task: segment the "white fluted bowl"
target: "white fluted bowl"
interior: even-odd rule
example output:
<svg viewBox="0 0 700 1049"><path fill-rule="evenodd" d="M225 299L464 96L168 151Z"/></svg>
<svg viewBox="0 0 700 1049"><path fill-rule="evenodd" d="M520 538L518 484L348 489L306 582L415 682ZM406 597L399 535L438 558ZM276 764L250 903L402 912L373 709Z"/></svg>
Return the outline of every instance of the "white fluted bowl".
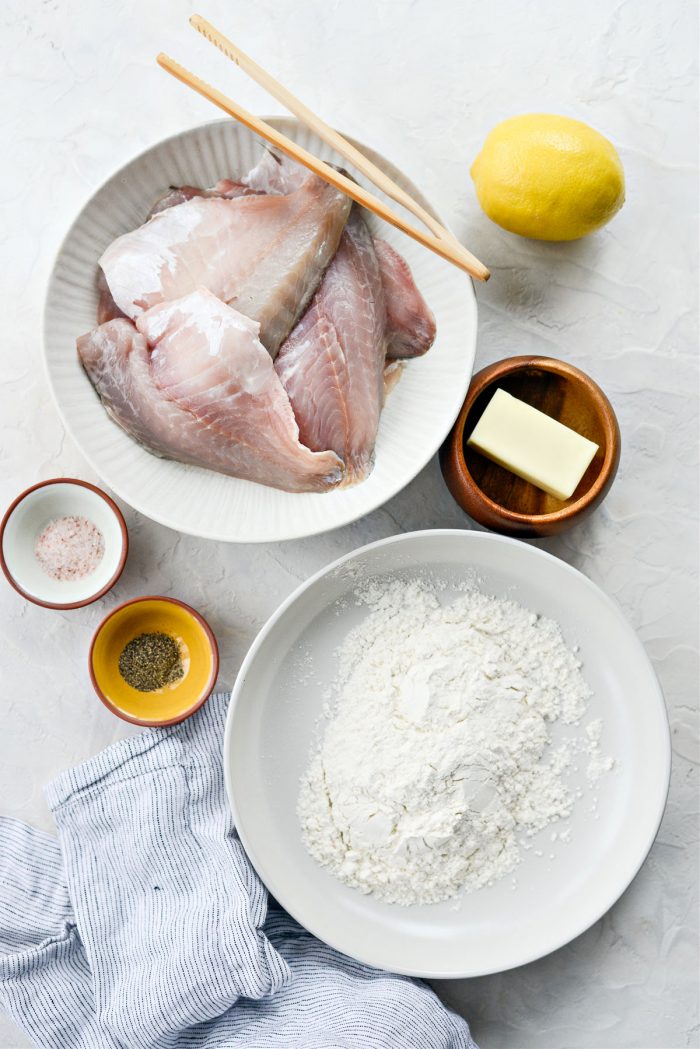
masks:
<svg viewBox="0 0 700 1049"><path fill-rule="evenodd" d="M380 968L427 978L477 977L527 964L568 943L598 920L631 883L654 841L666 803L672 753L664 699L647 654L617 605L583 574L552 555L514 539L474 531L430 530L393 536L356 550L313 575L283 602L261 630L242 663L232 694L224 741L224 773L235 824L248 855L273 897L309 931L345 954ZM551 841L554 823L533 836L514 873L457 900L401 908L341 883L306 852L296 810L301 780L322 723L330 686L338 672L338 648L368 612L357 600L355 588L376 577L394 579L419 577L435 580L447 602L466 583L477 583L486 594L512 600L559 623L568 646L578 646L583 675L593 692L584 721L603 719L602 751L614 757L616 764L591 790L583 763L571 773L570 788L586 792L567 820L571 840Z"/></svg>
<svg viewBox="0 0 700 1049"><path fill-rule="evenodd" d="M58 254L49 283L44 320L44 352L49 381L63 422L90 464L109 487L139 512L178 531L231 543L277 541L315 534L345 525L382 505L415 477L442 443L459 411L472 375L478 314L471 279L390 226L370 218L372 227L405 256L437 322L437 341L426 356L406 363L401 380L389 397L381 419L376 448L376 465L369 478L357 486L324 494L291 494L151 455L109 419L77 358L75 339L95 325L97 260L112 239L142 223L154 200L172 184L211 185L221 177L241 177L260 158L261 144L251 133L229 119L188 130L155 145L123 167L92 196L75 220ZM340 156L292 119L273 119L269 122L323 159L341 163ZM413 184L382 157L358 143L364 152L426 207L431 207ZM368 183L355 171L359 182Z"/></svg>

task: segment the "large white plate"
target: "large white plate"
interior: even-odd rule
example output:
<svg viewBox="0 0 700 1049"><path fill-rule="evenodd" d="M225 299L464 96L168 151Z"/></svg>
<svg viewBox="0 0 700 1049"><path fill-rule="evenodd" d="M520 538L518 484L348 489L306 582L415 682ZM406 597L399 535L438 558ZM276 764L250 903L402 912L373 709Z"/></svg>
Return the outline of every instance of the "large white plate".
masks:
<svg viewBox="0 0 700 1049"><path fill-rule="evenodd" d="M458 414L471 378L477 326L475 295L470 278L389 226L372 220L373 227L404 254L426 299L437 317L437 340L427 356L409 363L382 413L373 474L359 486L325 494L291 494L152 456L110 421L78 361L74 340L95 325L97 259L116 236L141 224L153 201L171 184L212 185L218 178L242 176L260 158L261 142L235 122L226 119L192 129L157 144L124 166L88 201L71 228L59 252L49 285L45 314L45 357L50 385L65 426L102 480L131 506L156 521L183 532L224 541L249 542L276 541L319 533L348 523L378 507L409 483L437 450ZM270 119L270 123L325 160L343 162L331 149L292 119ZM427 208L431 206L409 180L373 151L361 146L362 150Z"/></svg>
<svg viewBox="0 0 700 1049"><path fill-rule="evenodd" d="M247 655L234 688L226 726L224 760L228 793L238 830L252 862L272 894L304 926L337 949L367 963L398 972L434 978L474 977L524 964L555 950L588 928L616 901L637 873L656 835L666 800L670 770L670 738L663 697L644 649L617 606L581 573L545 552L517 541L482 533L438 530L408 534L373 543L336 562L297 589L266 624ZM573 811L571 842L551 844L551 827L542 832L541 857L529 851L516 871L516 889L509 878L464 897L458 910L452 902L407 908L386 904L343 885L315 863L303 847L296 811L299 783L322 707L324 689L335 674L334 649L364 613L350 597L359 579L373 574L412 574L425 570L447 583L476 578L485 592L508 597L559 622L569 644L580 644L584 673L594 692L589 716L604 718L603 750L616 756L616 768L602 777L595 791L598 801L593 813L589 794Z"/></svg>

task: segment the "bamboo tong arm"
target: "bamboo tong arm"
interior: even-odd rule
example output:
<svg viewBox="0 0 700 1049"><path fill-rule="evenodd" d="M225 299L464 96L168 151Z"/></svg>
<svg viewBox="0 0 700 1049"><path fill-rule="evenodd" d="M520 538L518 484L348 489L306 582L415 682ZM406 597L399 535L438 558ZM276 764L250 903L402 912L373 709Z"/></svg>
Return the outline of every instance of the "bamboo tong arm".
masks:
<svg viewBox="0 0 700 1049"><path fill-rule="evenodd" d="M487 280L490 274L488 269L406 193L341 136L317 117L311 111L200 16L192 16L192 24L233 61L265 87L323 139L382 189L423 221L434 232L427 233L412 224L369 191L312 154L264 121L250 113L227 96L163 53L157 56L158 64L169 73L207 99L286 155L297 161L358 203L405 233L439 256L481 281Z"/></svg>
<svg viewBox="0 0 700 1049"><path fill-rule="evenodd" d="M189 21L193 27L256 82L265 89L325 142L392 199L414 214L435 236L459 244L455 237L432 215L370 160L243 51L201 15L194 14Z"/></svg>

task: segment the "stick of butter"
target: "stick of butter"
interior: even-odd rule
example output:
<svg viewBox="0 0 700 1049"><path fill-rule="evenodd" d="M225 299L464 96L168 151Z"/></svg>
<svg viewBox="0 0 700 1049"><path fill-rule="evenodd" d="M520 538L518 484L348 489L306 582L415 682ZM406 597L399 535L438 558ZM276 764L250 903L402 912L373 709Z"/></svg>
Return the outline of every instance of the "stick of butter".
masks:
<svg viewBox="0 0 700 1049"><path fill-rule="evenodd" d="M491 460L560 500L565 500L571 497L598 449L598 445L535 408L498 388L487 406L467 442Z"/></svg>

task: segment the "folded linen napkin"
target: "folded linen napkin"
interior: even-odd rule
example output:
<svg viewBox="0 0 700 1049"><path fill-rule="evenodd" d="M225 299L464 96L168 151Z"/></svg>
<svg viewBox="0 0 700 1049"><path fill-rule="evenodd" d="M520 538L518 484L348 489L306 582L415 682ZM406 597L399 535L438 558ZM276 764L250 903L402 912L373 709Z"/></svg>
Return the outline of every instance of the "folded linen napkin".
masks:
<svg viewBox="0 0 700 1049"><path fill-rule="evenodd" d="M426 984L363 966L317 941L279 909L268 910L266 891L249 863L233 825L224 789L221 748L228 694L217 694L192 718L177 727L151 730L121 741L54 781L46 791L59 831L59 840L12 819L0 817L0 1003L39 1046L49 1049L191 1049L238 1047L249 1049L348 1049L476 1049L465 1021L446 1010Z"/></svg>

